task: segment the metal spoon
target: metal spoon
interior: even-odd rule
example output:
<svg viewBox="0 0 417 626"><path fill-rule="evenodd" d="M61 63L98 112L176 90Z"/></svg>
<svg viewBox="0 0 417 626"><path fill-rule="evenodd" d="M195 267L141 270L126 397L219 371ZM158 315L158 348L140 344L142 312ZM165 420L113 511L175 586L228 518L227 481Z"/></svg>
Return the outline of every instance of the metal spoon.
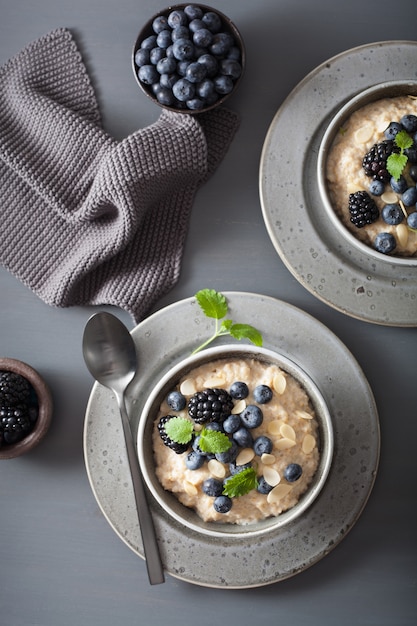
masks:
<svg viewBox="0 0 417 626"><path fill-rule="evenodd" d="M164 582L164 575L152 518L147 500L142 476L135 448L125 403L125 390L134 377L137 367L137 359L135 346L132 338L128 330L118 318L108 312L99 312L89 319L84 330L82 347L85 362L92 376L100 383L114 392L119 406L127 451L128 460L133 484L137 510L149 580L151 584L159 584Z"/></svg>

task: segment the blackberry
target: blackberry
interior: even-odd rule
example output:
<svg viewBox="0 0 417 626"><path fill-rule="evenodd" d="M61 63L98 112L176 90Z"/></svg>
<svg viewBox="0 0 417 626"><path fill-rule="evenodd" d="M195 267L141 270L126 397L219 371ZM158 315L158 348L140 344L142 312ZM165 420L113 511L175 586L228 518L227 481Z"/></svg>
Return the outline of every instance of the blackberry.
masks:
<svg viewBox="0 0 417 626"><path fill-rule="evenodd" d="M29 402L31 391L31 386L27 379L17 373L9 371L0 371L0 406L15 406L19 404Z"/></svg>
<svg viewBox="0 0 417 626"><path fill-rule="evenodd" d="M229 416L234 405L232 397L226 390L215 388L209 388L202 391L196 392L190 399L188 403L188 412L190 416L197 423L201 424L207 422L220 422Z"/></svg>
<svg viewBox="0 0 417 626"><path fill-rule="evenodd" d="M379 216L379 211L374 201L366 191L358 191L349 195L349 204L350 220L356 227L361 228L376 221Z"/></svg>
<svg viewBox="0 0 417 626"><path fill-rule="evenodd" d="M158 425L159 434L164 444L172 450L177 454L181 454L187 451L190 446L187 444L181 444L174 441L168 436L165 430L165 425L170 419L175 417L171 415L167 415L160 418Z"/></svg>
<svg viewBox="0 0 417 626"><path fill-rule="evenodd" d="M391 176L386 168L388 157L394 152L398 152L398 148L391 139L380 143L374 144L370 150L365 155L362 162L362 166L367 176L371 177L375 180L379 180L385 183L390 181Z"/></svg>
<svg viewBox="0 0 417 626"><path fill-rule="evenodd" d="M13 444L23 439L30 431L32 427L28 409L26 405L16 405L12 407L4 406L0 407L0 429L2 430L4 443L9 444Z"/></svg>

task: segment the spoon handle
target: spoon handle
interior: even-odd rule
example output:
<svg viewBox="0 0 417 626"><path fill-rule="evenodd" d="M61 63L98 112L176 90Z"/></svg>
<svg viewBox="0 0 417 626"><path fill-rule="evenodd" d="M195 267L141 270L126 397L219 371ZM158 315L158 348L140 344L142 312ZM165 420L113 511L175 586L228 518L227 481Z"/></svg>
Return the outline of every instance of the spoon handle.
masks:
<svg viewBox="0 0 417 626"><path fill-rule="evenodd" d="M124 397L122 394L118 399L126 446L129 465L132 479L140 529L142 537L145 558L148 572L149 580L152 585L163 583L165 579L154 527L152 516L147 502L147 498L139 464L135 448L131 429L126 409Z"/></svg>

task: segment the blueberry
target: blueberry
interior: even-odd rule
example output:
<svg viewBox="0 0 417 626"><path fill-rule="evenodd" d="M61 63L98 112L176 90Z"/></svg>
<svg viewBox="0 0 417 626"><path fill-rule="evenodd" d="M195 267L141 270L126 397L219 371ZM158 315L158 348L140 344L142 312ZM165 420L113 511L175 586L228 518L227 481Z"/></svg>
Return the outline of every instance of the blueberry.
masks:
<svg viewBox="0 0 417 626"><path fill-rule="evenodd" d="M173 44L173 53L175 58L180 61L190 60L193 59L194 53L194 46L191 40L184 38L176 40Z"/></svg>
<svg viewBox="0 0 417 626"><path fill-rule="evenodd" d="M216 460L217 460L222 463L229 463L234 462L238 454L238 445L235 441L231 440L231 446L227 451L220 453L216 453L215 456Z"/></svg>
<svg viewBox="0 0 417 626"><path fill-rule="evenodd" d="M208 78L212 78L217 75L218 71L218 63L214 56L210 54L206 53L198 57L198 62L202 64L206 67Z"/></svg>
<svg viewBox="0 0 417 626"><path fill-rule="evenodd" d="M229 497L224 495L219 495L221 496L216 497L213 503L214 508L216 512L224 514L228 512L229 512L232 507L232 501Z"/></svg>
<svg viewBox="0 0 417 626"><path fill-rule="evenodd" d="M412 114L406 114L401 118L400 122L403 127L407 132L412 133L416 132L417 130L417 116Z"/></svg>
<svg viewBox="0 0 417 626"><path fill-rule="evenodd" d="M417 182L417 167L416 165L412 165L410 168L409 173L410 176L413 181Z"/></svg>
<svg viewBox="0 0 417 626"><path fill-rule="evenodd" d="M167 20L169 25L173 30L181 26L185 26L188 22L188 18L183 10L173 10L168 16Z"/></svg>
<svg viewBox="0 0 417 626"><path fill-rule="evenodd" d="M389 140L394 140L396 136L402 129L402 127L400 123L396 122L391 122L387 128L384 132L385 138Z"/></svg>
<svg viewBox="0 0 417 626"><path fill-rule="evenodd" d="M156 66L158 62L166 56L166 51L161 48L157 47L150 50L149 55L149 59L150 63Z"/></svg>
<svg viewBox="0 0 417 626"><path fill-rule="evenodd" d="M207 422L209 423L205 423L205 429L219 432L223 432L224 429L223 429L221 424L217 422Z"/></svg>
<svg viewBox="0 0 417 626"><path fill-rule="evenodd" d="M253 445L253 438L250 432L246 428L242 427L235 431L232 436L237 445L243 448L251 448Z"/></svg>
<svg viewBox="0 0 417 626"><path fill-rule="evenodd" d="M229 469L231 476L233 476L238 473L239 473L244 470L249 468L252 467L251 463L249 462L245 464L240 465L236 465L236 463L235 462L231 462L230 464L229 462ZM226 483L227 481L227 477L224 482Z"/></svg>
<svg viewBox="0 0 417 626"><path fill-rule="evenodd" d="M401 209L399 204L388 204L383 207L381 213L381 217L387 224L391 225L395 225L399 224L403 221L404 215Z"/></svg>
<svg viewBox="0 0 417 626"><path fill-rule="evenodd" d="M173 30L172 29L171 36L173 42L174 42L180 39L185 39L189 40L190 38L190 32L188 27L186 26L179 26L179 27Z"/></svg>
<svg viewBox="0 0 417 626"><path fill-rule="evenodd" d="M227 58L232 60L239 61L241 60L241 54L240 49L236 46L232 46L229 50L227 54Z"/></svg>
<svg viewBox="0 0 417 626"><path fill-rule="evenodd" d="M202 16L202 20L208 29L213 33L218 33L222 27L222 23L220 18L218 14L212 11L208 11Z"/></svg>
<svg viewBox="0 0 417 626"><path fill-rule="evenodd" d="M223 487L223 483L215 478L210 477L203 482L202 487L202 491L207 495L212 497L216 497L222 495Z"/></svg>
<svg viewBox="0 0 417 626"><path fill-rule="evenodd" d="M374 248L379 252L386 254L393 251L396 246L396 242L394 237L391 233L382 232L377 235L374 241Z"/></svg>
<svg viewBox="0 0 417 626"><path fill-rule="evenodd" d="M177 64L177 72L179 76L184 77L185 77L187 69L190 63L190 61L179 61Z"/></svg>
<svg viewBox="0 0 417 626"><path fill-rule="evenodd" d="M171 31L169 30L163 30L157 35L157 39L156 42L159 47L165 49L171 45L172 43Z"/></svg>
<svg viewBox="0 0 417 626"><path fill-rule="evenodd" d="M184 7L184 12L189 20L191 21L195 19L201 19L203 15L203 10L197 5L188 5Z"/></svg>
<svg viewBox="0 0 417 626"><path fill-rule="evenodd" d="M161 59L157 63L156 67L157 71L161 74L172 74L175 72L177 64L174 58L169 58L165 57Z"/></svg>
<svg viewBox="0 0 417 626"><path fill-rule="evenodd" d="M223 423L223 429L225 433L232 434L238 430L241 426L241 420L240 416L235 414L232 414L226 418Z"/></svg>
<svg viewBox="0 0 417 626"><path fill-rule="evenodd" d="M248 387L246 383L239 381L235 381L231 386L229 390L230 395L235 399L239 400L244 399L248 396L249 392L249 391Z"/></svg>
<svg viewBox="0 0 417 626"><path fill-rule="evenodd" d="M201 468L204 463L206 459L203 455L197 453L196 451L192 450L192 451L188 453L185 459L185 464L188 469L192 470L196 470Z"/></svg>
<svg viewBox="0 0 417 626"><path fill-rule="evenodd" d="M201 436L199 435L195 437L192 443L192 449L198 454L204 457L205 456L207 456L206 453L201 450L199 446L199 443L201 439Z"/></svg>
<svg viewBox="0 0 417 626"><path fill-rule="evenodd" d="M213 34L206 28L202 28L194 31L192 39L194 44L199 47L206 48L212 43L213 38Z"/></svg>
<svg viewBox="0 0 417 626"><path fill-rule="evenodd" d="M206 27L203 21L199 18L194 18L196 19L191 20L188 25L189 30L193 33L197 32L199 30L206 29Z"/></svg>
<svg viewBox="0 0 417 626"><path fill-rule="evenodd" d="M175 390L171 392L167 395L166 401L168 405L172 410L176 411L180 411L184 409L186 405L186 399L184 395L180 392Z"/></svg>
<svg viewBox="0 0 417 626"><path fill-rule="evenodd" d="M184 78L180 78L174 85L172 89L175 97L180 101L184 102L193 98L195 93L195 89L194 85Z"/></svg>
<svg viewBox="0 0 417 626"><path fill-rule="evenodd" d="M257 428L262 424L263 420L263 415L262 411L258 406L254 405L247 405L240 415L243 425L248 428Z"/></svg>
<svg viewBox="0 0 417 626"><path fill-rule="evenodd" d="M273 488L271 485L270 486L262 475L258 479L257 491L260 493L265 495L269 493Z"/></svg>
<svg viewBox="0 0 417 626"><path fill-rule="evenodd" d="M395 193L399 193L402 194L407 188L407 183L406 179L402 176L401 175L397 181L393 176L390 180L390 185L392 189Z"/></svg>
<svg viewBox="0 0 417 626"><path fill-rule="evenodd" d="M407 225L411 228L413 229L417 229L417 211L414 211L408 215L407 221Z"/></svg>
<svg viewBox="0 0 417 626"><path fill-rule="evenodd" d="M139 68L138 73L138 77L140 81L147 85L151 85L159 82L159 74L156 69L154 65L144 65Z"/></svg>
<svg viewBox="0 0 417 626"><path fill-rule="evenodd" d="M302 468L299 464L295 463L291 463L285 468L284 473L284 477L287 482L294 482L298 480L301 476L302 474Z"/></svg>
<svg viewBox="0 0 417 626"><path fill-rule="evenodd" d="M162 74L160 78L160 83L161 87L164 87L172 90L173 85L178 81L179 77L177 74L173 73L174 74Z"/></svg>
<svg viewBox="0 0 417 626"><path fill-rule="evenodd" d="M140 48L136 51L135 56L135 61L136 65L140 67L141 66L146 65L150 63L150 51L146 49L142 48Z"/></svg>
<svg viewBox="0 0 417 626"><path fill-rule="evenodd" d="M230 76L232 80L236 80L241 74L242 69L239 62L231 59L223 59L220 63L220 70L223 75Z"/></svg>
<svg viewBox="0 0 417 626"><path fill-rule="evenodd" d="M144 49L150 50L156 47L157 46L156 39L157 41L157 36L155 35L151 35L147 37L141 42L141 48Z"/></svg>
<svg viewBox="0 0 417 626"><path fill-rule="evenodd" d="M261 456L264 454L270 454L273 448L273 444L270 438L263 435L254 440L253 449L256 455Z"/></svg>
<svg viewBox="0 0 417 626"><path fill-rule="evenodd" d="M411 147L404 150L404 152L408 158L408 160L409 162L414 164L417 163L417 150L416 146L411 146Z"/></svg>
<svg viewBox="0 0 417 626"><path fill-rule="evenodd" d="M260 404L266 404L272 400L273 394L271 388L267 385L261 385L256 386L253 392L253 396L254 400Z"/></svg>
<svg viewBox="0 0 417 626"><path fill-rule="evenodd" d="M209 47L209 51L216 56L220 58L226 56L230 49L233 45L234 41L232 37L229 33L221 32L213 36L212 44Z"/></svg>
<svg viewBox="0 0 417 626"><path fill-rule="evenodd" d="M233 90L233 82L231 78L223 75L219 75L214 78L214 83L216 91L221 95L225 95L229 93Z"/></svg>
<svg viewBox="0 0 417 626"><path fill-rule="evenodd" d="M203 109L206 105L206 102L202 99L198 97L194 97L186 101L187 108L191 110L199 110Z"/></svg>
<svg viewBox="0 0 417 626"><path fill-rule="evenodd" d="M385 189L385 183L379 180L374 180L370 183L369 187L369 191L372 195L377 196L381 196Z"/></svg>
<svg viewBox="0 0 417 626"><path fill-rule="evenodd" d="M198 96L205 100L209 100L213 97L217 97L217 93L215 92L213 80L207 78L202 81L196 85L196 92Z"/></svg>
<svg viewBox="0 0 417 626"><path fill-rule="evenodd" d="M162 16L157 16L153 21L152 25L153 31L157 34L159 34L162 30L166 30L168 26L168 21L166 16L160 15Z"/></svg>
<svg viewBox="0 0 417 626"><path fill-rule="evenodd" d="M411 206L417 203L417 187L415 186L413 187L409 187L402 195L402 200L405 206Z"/></svg>
<svg viewBox="0 0 417 626"><path fill-rule="evenodd" d="M207 73L205 66L197 62L191 62L188 66L185 75L186 79L192 83L198 83L202 81L206 77Z"/></svg>

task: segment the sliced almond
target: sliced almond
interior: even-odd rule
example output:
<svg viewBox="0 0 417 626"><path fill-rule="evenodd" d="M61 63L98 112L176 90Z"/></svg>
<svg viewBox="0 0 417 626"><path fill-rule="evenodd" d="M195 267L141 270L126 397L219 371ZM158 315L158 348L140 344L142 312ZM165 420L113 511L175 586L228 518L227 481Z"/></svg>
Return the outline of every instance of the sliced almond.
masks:
<svg viewBox="0 0 417 626"><path fill-rule="evenodd" d="M405 247L407 245L409 233L408 228L405 223L402 223L396 226L396 232L398 240L401 246Z"/></svg>
<svg viewBox="0 0 417 626"><path fill-rule="evenodd" d="M274 377L272 383L272 385L277 394L282 395L285 391L287 383L286 377L283 372L278 372Z"/></svg>
<svg viewBox="0 0 417 626"><path fill-rule="evenodd" d="M205 380L204 386L207 388L219 387L223 387L225 384L225 379L220 375L214 375Z"/></svg>
<svg viewBox="0 0 417 626"><path fill-rule="evenodd" d="M263 475L265 480L269 485L273 487L277 486L280 482L281 478L278 472L278 471L273 468L266 466L263 471Z"/></svg>
<svg viewBox="0 0 417 626"><path fill-rule="evenodd" d="M282 437L290 439L294 441L296 441L296 434L294 430L289 424L283 423L281 427L280 428L280 433Z"/></svg>
<svg viewBox="0 0 417 626"><path fill-rule="evenodd" d="M275 443L275 448L280 451L288 449L296 445L296 443L293 439L283 438L282 438Z"/></svg>
<svg viewBox="0 0 417 626"><path fill-rule="evenodd" d="M268 422L267 429L268 433L272 435L279 435L280 433L280 429L283 423L285 423L280 420L274 420L269 423Z"/></svg>
<svg viewBox="0 0 417 626"><path fill-rule="evenodd" d="M192 395L196 392L196 388L193 380L191 379L186 379L181 383L180 387L180 391L183 395L188 396Z"/></svg>
<svg viewBox="0 0 417 626"><path fill-rule="evenodd" d="M274 463L276 459L276 457L272 454L267 453L263 453L261 456L261 460L264 465L270 465Z"/></svg>
<svg viewBox="0 0 417 626"><path fill-rule="evenodd" d="M306 434L304 438L302 444L302 451L306 454L308 454L312 452L316 445L316 440L314 436L310 434Z"/></svg>
<svg viewBox="0 0 417 626"><path fill-rule="evenodd" d="M244 448L244 449L240 451L236 459L236 465L244 465L247 463L251 462L255 455L254 449L250 448Z"/></svg>
<svg viewBox="0 0 417 626"><path fill-rule="evenodd" d="M397 195L392 191L386 191L381 195L381 199L384 203L388 204L397 203L398 199Z"/></svg>
<svg viewBox="0 0 417 626"><path fill-rule="evenodd" d="M224 465L215 459L211 459L208 463L207 466L210 473L210 474L216 478L224 478L226 473L226 470Z"/></svg>
<svg viewBox="0 0 417 626"><path fill-rule="evenodd" d="M187 481L185 481L184 485L184 489L187 494L191 496L195 496L198 494L198 490L196 486L191 483Z"/></svg>
<svg viewBox="0 0 417 626"><path fill-rule="evenodd" d="M289 493L293 488L289 485L284 483L280 483L270 491L267 497L268 503L277 503Z"/></svg>
<svg viewBox="0 0 417 626"><path fill-rule="evenodd" d="M356 143L361 144L365 143L370 140L373 134L374 130L372 126L370 125L364 125L357 130L354 135Z"/></svg>
<svg viewBox="0 0 417 626"><path fill-rule="evenodd" d="M239 400L234 406L231 412L233 414L239 414L244 411L244 410L246 407L246 402L243 398L242 400Z"/></svg>
<svg viewBox="0 0 417 626"><path fill-rule="evenodd" d="M309 420L313 419L313 415L303 410L296 410L295 413L296 416L301 419L305 419Z"/></svg>

